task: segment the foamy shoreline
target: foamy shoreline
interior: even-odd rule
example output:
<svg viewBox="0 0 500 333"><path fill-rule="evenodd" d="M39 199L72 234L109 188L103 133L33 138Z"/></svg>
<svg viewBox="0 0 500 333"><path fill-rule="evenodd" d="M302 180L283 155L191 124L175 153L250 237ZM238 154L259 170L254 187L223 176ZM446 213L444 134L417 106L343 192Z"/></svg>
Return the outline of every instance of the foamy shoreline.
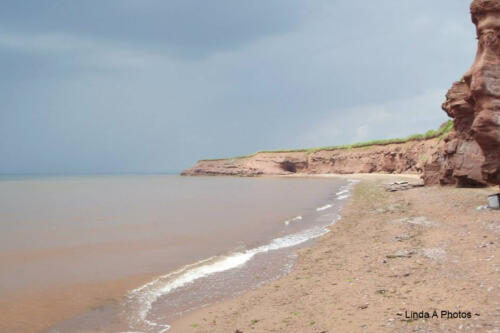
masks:
<svg viewBox="0 0 500 333"><path fill-rule="evenodd" d="M375 177L379 178L386 176L392 177L394 175L380 174L351 174L347 175L317 174L312 175L308 174L295 174L291 175L277 176L278 177L285 177L316 178L339 178L348 179L348 183L340 187L338 192L336 192L336 199L341 201L351 197L352 195L353 187L358 183L366 176L372 179ZM330 227L340 220L342 216L338 215L338 217L329 224L324 227L320 232L309 238L294 244L290 244L291 247L299 244L325 235L330 232ZM332 204L326 204L316 208L316 212L320 213L333 207ZM301 215L284 222L288 226L290 222L294 221L301 220ZM172 325L166 325L166 330L161 332L172 331ZM415 179L414 175L409 175L407 178ZM212 306L210 304L206 304L203 308ZM196 308L188 312L196 312ZM155 323L154 326L159 325ZM274 175L269 177L275 177Z"/></svg>
<svg viewBox="0 0 500 333"><path fill-rule="evenodd" d="M170 293L192 284L198 280L205 279L214 274L223 274L227 271L240 267L246 264L256 256L263 253L295 247L315 239L324 235L330 231L329 227L340 219L340 214L330 213L323 216L330 216L331 221L325 224L316 226L302 231L273 239L270 243L241 252L236 252L223 256L218 256L205 259L193 264L187 265L176 271L161 276L142 286L130 291L127 295L127 314L133 327L140 327L153 330L158 333L166 332L171 327L169 323L155 321L148 318L154 304L161 297L169 297ZM349 179L347 184L340 186L336 194L336 201L342 201L349 197L352 189L360 180ZM314 210L319 214L334 207L333 203L318 207ZM302 220L302 216L297 216L285 222L285 225Z"/></svg>
<svg viewBox="0 0 500 333"><path fill-rule="evenodd" d="M461 231L455 225L468 224L469 235L460 235L480 243L484 238L482 228L497 227L477 222L495 218L496 211L482 212L474 209L492 189L460 189L428 187L393 193L384 192L383 184L396 180L418 179L418 175L385 175L359 175L364 179L356 195L342 212L342 219L312 246L301 250L295 266L287 276L230 300L218 303L185 315L172 323L172 332L232 332L238 331L311 332L328 331L353 332L362 330L371 332L386 331L396 332L429 328L437 330L446 326L450 332L473 323L484 325L479 327L499 327L492 310L500 305L500 300L493 291L498 282L492 273L494 266L482 264L484 260L500 255L498 247L489 248L490 256L476 246L474 241L459 243L455 242ZM422 321L407 322L399 319L398 314L402 308L441 307L452 308L458 305L481 313L481 322L443 321L426 322ZM422 216L436 223L424 225L418 234L411 224L391 222L403 216ZM448 261L453 255L467 256L467 261ZM471 276L481 280L489 288L479 288ZM451 293L449 289L457 287L470 292ZM463 272L466 276L449 273L456 270ZM393 253L411 253L397 258ZM500 241L498 235L492 235L495 243ZM340 177L355 178L352 174ZM455 207L468 207L466 211ZM446 254L438 257L432 253ZM473 261L475 267L468 267ZM486 298L489 305L483 305ZM449 247L439 248L448 243Z"/></svg>

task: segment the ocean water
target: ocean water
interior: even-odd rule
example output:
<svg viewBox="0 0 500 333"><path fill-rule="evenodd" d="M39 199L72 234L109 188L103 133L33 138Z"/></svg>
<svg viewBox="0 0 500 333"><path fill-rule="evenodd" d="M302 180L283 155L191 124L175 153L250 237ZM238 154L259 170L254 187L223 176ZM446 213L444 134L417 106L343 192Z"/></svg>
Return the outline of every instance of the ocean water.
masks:
<svg viewBox="0 0 500 333"><path fill-rule="evenodd" d="M142 175L138 176L108 176L0 178L0 329L15 331L77 332L82 331L109 332L140 332L157 333L167 331L172 320L188 311L246 291L287 273L294 264L295 250L329 231L328 226L337 221L343 204L349 196L355 181L335 178L282 178L185 177L166 175ZM47 318L53 321L47 328Z"/></svg>

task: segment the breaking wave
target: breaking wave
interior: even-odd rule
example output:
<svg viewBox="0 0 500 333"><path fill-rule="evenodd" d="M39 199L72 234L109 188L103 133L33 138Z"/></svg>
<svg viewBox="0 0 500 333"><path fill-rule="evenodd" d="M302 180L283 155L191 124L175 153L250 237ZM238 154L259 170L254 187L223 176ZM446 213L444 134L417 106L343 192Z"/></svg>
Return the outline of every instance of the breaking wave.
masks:
<svg viewBox="0 0 500 333"><path fill-rule="evenodd" d="M285 225L289 225L292 221L293 222L297 221L302 220L302 216L297 216L293 218L284 222Z"/></svg>
<svg viewBox="0 0 500 333"><path fill-rule="evenodd" d="M321 236L329 232L328 226L340 219L340 214L327 214L323 216L328 220L322 226L318 226L296 233L273 239L267 244L244 251L235 252L224 256L214 256L183 267L180 269L159 277L129 292L126 296L125 313L128 317L130 328L150 333L164 333L171 327L167 324L155 322L147 318L154 303L161 297L165 296L174 291L205 277L240 267L257 255L267 252L296 246ZM349 179L347 185L341 187L335 196L339 201L348 197L351 189L359 180ZM332 203L316 208L317 213L333 207ZM288 226L291 222L302 220L302 216L297 216L291 219L283 223Z"/></svg>
<svg viewBox="0 0 500 333"><path fill-rule="evenodd" d="M330 204L329 204L316 208L316 211L319 211L317 212L322 211L330 208L333 206Z"/></svg>
<svg viewBox="0 0 500 333"><path fill-rule="evenodd" d="M329 232L328 226L318 226L301 232L274 239L267 244L259 247L221 257L212 257L184 267L171 273L161 276L154 280L138 288L131 291L127 294L127 306L131 328L145 325L154 332L161 333L167 331L170 327L169 325L156 323L146 319L150 311L154 302L178 288L183 287L197 280L213 274L223 272L243 265L250 260L256 255L270 251L296 246L323 235ZM330 223L332 224L338 220L338 216Z"/></svg>

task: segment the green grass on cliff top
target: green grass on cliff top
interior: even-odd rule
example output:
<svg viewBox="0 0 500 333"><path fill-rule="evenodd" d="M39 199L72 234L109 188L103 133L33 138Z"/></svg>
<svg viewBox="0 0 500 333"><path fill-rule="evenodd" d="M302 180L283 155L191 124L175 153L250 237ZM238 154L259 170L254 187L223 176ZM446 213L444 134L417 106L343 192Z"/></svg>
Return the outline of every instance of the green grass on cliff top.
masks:
<svg viewBox="0 0 500 333"><path fill-rule="evenodd" d="M320 147L301 149L270 150L259 151L252 154L227 158L213 159L205 159L200 161L226 160L246 158L253 156L259 153L270 153L293 152L299 152L312 153L323 150L330 150L347 149L393 144L404 143L412 141L418 141L436 138L441 138L450 132L453 127L453 121L449 120L441 125L438 130L430 130L423 134L417 134L411 135L405 138L398 138L368 141L345 145L331 146Z"/></svg>

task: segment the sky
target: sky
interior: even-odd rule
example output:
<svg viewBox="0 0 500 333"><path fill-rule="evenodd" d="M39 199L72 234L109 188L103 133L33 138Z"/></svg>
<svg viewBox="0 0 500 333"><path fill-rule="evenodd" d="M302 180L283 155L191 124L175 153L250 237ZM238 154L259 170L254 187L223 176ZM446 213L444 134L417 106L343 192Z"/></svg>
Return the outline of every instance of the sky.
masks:
<svg viewBox="0 0 500 333"><path fill-rule="evenodd" d="M379 0L375 1L331 0L84 0L0 0L0 174L50 173L65 174L178 172L200 159L235 156L262 150L317 147L404 136L437 128L447 117L440 107L447 89L472 65L476 41L469 13L470 0Z"/></svg>

